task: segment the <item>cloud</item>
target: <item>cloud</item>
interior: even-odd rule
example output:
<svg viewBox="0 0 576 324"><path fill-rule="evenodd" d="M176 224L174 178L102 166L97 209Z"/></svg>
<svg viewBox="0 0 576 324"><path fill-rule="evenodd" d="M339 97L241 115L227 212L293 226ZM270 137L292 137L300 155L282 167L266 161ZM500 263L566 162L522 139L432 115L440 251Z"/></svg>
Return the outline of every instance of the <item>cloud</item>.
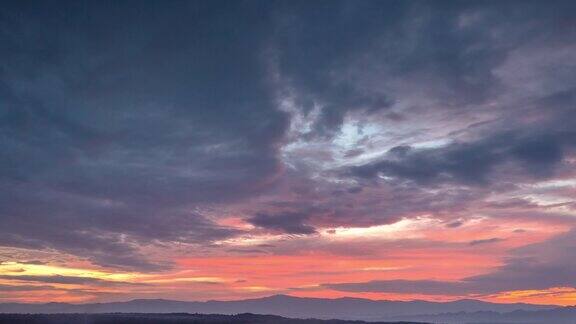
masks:
<svg viewBox="0 0 576 324"><path fill-rule="evenodd" d="M432 149L414 149L410 147L396 147L390 150L384 159L364 165L350 168L351 174L361 178L373 178L379 175L410 181L425 185L435 185L445 183L452 183L476 186L488 185L500 179L494 176L500 168L506 168L511 162L518 165L514 170L526 181L530 179L546 178L554 175L556 170L561 164L566 152L574 147L574 140L576 133L568 129L560 129L558 124L556 129L546 133L535 133L523 134L527 130L503 132L471 142L455 143L444 147Z"/></svg>
<svg viewBox="0 0 576 324"><path fill-rule="evenodd" d="M456 221L449 223L445 225L448 228L456 228L462 226L464 223L460 221Z"/></svg>
<svg viewBox="0 0 576 324"><path fill-rule="evenodd" d="M43 265L47 264L47 262L38 260L30 260L26 261L18 261L19 264L32 265Z"/></svg>
<svg viewBox="0 0 576 324"><path fill-rule="evenodd" d="M137 283L107 280L90 277L71 276L57 275L0 275L0 279L17 281L50 283L61 284L86 285L107 286L133 286L146 285L141 283Z"/></svg>
<svg viewBox="0 0 576 324"><path fill-rule="evenodd" d="M399 96L396 87L397 80L404 80L428 89L417 89L449 98L455 103L481 102L490 96L497 84L491 70L505 58L507 48L482 32L500 18L501 12L487 10L486 18L465 28L461 28L463 16L475 14L476 7L457 4L445 4L439 5L393 2L383 6L373 1L361 4L343 5L328 8L322 3L308 4L297 3L282 12L280 23L275 32L273 44L277 54L276 61L278 72L298 104L308 118L313 118L314 107L321 108L308 135L333 136L338 133L347 115L356 114L372 116L382 112L391 117L389 110L404 99Z"/></svg>
<svg viewBox="0 0 576 324"><path fill-rule="evenodd" d="M500 242L504 240L505 239L499 238L491 238L487 239L483 239L470 241L468 244L471 246L482 245L486 244L490 244Z"/></svg>
<svg viewBox="0 0 576 324"><path fill-rule="evenodd" d="M57 289L57 288L50 286L42 285L38 286L32 285L6 285L0 284L0 291L7 292L12 292L33 291L38 291L53 290Z"/></svg>
<svg viewBox="0 0 576 324"><path fill-rule="evenodd" d="M111 16L107 6L89 5L95 29L84 24L85 18L73 14L68 22L59 19L60 14L76 12L75 5L64 6L56 10L43 5L23 6L13 3L6 10L0 28L13 32L1 34L2 42L16 51L1 50L5 59L0 66L3 72L0 90L8 104L0 111L1 149L10 157L1 161L0 235L3 246L53 249L88 258L98 265L146 270L159 270L167 267L149 259L139 250L141 244L176 241L207 245L215 240L235 235L235 231L218 226L193 210L202 204L232 201L259 193L282 170L277 151L290 121L285 113L276 109L272 93L268 88L264 60L256 53L263 49L266 30L258 13L246 7L225 20L214 19L222 9L209 4L164 6L161 11L149 6L145 11L158 16L156 20L134 14L129 6L116 5ZM238 30L243 35L233 41L225 36ZM232 53L228 55L214 55L210 53Z"/></svg>
<svg viewBox="0 0 576 324"><path fill-rule="evenodd" d="M316 229L313 227L304 223L310 218L310 213L298 213L286 212L272 215L268 214L260 213L246 220L250 224L263 228L289 234L312 234L316 233Z"/></svg>
<svg viewBox="0 0 576 324"><path fill-rule="evenodd" d="M574 251L571 247L576 241L576 229L543 242L530 245L514 250L512 256L505 260L505 264L489 273L465 278L458 281L419 280L377 280L366 282L325 284L324 287L340 291L353 292L416 293L434 295L454 295L458 296L486 294L518 290L535 290L559 287L575 287L574 279L576 275L576 268Z"/></svg>

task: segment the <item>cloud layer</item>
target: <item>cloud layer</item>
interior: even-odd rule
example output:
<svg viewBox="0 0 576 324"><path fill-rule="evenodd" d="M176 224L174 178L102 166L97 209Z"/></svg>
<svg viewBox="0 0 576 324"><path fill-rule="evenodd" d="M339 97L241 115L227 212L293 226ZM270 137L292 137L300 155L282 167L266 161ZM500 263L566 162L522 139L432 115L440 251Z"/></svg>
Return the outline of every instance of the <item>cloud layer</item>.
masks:
<svg viewBox="0 0 576 324"><path fill-rule="evenodd" d="M204 292L200 283L214 280L186 278L197 269L183 260L203 258L232 258L249 255L290 258L313 255L355 259L349 263L382 262L364 267L349 267L339 276L326 272L312 283L301 269L284 287L275 286L273 269L249 280L233 274L241 262L220 269L221 297L292 291L303 294L366 293L457 296L496 294L508 291L573 287L570 259L576 257L567 247L574 242L576 162L576 9L572 1L444 2L394 1L173 1L166 3L65 1L56 5L8 1L0 14L0 151L0 261L21 262L23 287L37 283L66 284L68 276L41 266L86 268L134 274L166 276L174 282L194 282L197 296ZM469 256L450 273L433 260L444 256L455 261ZM18 291L11 281L17 273L0 273L0 289ZM97 278L74 283L105 287L108 281ZM170 297L164 276L155 293ZM144 293L134 287L133 296Z"/></svg>

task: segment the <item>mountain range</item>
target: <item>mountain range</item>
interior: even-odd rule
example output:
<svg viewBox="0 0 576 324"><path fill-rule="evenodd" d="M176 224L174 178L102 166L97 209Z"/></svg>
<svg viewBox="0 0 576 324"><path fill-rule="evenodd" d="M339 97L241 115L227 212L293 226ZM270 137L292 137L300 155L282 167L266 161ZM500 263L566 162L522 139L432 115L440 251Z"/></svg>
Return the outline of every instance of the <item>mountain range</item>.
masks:
<svg viewBox="0 0 576 324"><path fill-rule="evenodd" d="M539 305L519 303L511 304L493 303L468 299L449 302L372 300L356 298L325 299L321 298L302 298L283 295L276 295L268 297L233 301L215 301L195 302L158 299L138 299L122 302L95 303L83 304L53 303L38 304L8 303L0 303L0 313L42 313L46 314L65 313L192 313L215 314L235 314L248 313L273 315L296 318L339 319L373 321L415 321L441 323L553 323L576 323L576 307L560 307L552 305Z"/></svg>

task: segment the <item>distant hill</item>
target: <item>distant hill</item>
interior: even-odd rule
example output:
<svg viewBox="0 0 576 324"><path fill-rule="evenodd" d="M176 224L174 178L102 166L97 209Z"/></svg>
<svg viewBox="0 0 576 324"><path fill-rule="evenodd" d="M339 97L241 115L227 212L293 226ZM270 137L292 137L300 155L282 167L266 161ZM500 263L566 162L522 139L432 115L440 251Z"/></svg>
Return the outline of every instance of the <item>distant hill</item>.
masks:
<svg viewBox="0 0 576 324"><path fill-rule="evenodd" d="M551 316L557 313L572 312L572 308L560 308L548 305L516 304L500 304L471 300L462 300L450 302L406 301L378 301L355 298L324 299L320 298L301 298L282 295L276 295L270 297L233 301L219 301L191 302L155 299L140 299L123 302L80 304L54 303L40 304L28 304L10 303L0 304L0 313L44 313L48 314L61 313L188 313L221 314L225 315L247 313L276 315L292 318L342 319L349 320L380 321L400 320L417 321L426 321L430 319L446 323L446 319L457 318L460 323L466 323L468 316L474 320L482 321L491 314L495 315L509 313L520 316L528 312L534 316ZM549 324L557 322L541 322Z"/></svg>
<svg viewBox="0 0 576 324"><path fill-rule="evenodd" d="M531 311L520 310L502 313L485 311L477 312L469 312L449 313L430 315L410 316L398 317L404 320L423 321L428 321L433 323L454 324L576 324L576 307L561 307L549 310Z"/></svg>
<svg viewBox="0 0 576 324"><path fill-rule="evenodd" d="M203 324L360 324L368 322L335 320L299 319L292 319L270 315L243 314L235 315L222 315L182 314L144 314L139 314L0 314L0 324L81 324L85 323L96 324ZM371 324L427 324L425 323L401 322L380 322Z"/></svg>

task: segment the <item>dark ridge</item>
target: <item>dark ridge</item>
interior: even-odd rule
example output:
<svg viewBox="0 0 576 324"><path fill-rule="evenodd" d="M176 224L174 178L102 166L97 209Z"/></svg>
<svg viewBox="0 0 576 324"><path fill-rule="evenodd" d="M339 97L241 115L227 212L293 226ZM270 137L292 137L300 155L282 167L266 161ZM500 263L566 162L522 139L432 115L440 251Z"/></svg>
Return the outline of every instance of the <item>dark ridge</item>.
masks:
<svg viewBox="0 0 576 324"><path fill-rule="evenodd" d="M112 314L0 314L0 324L82 324L86 323L95 324L199 324L362 324L368 322L358 321L334 320L302 319L292 319L273 315L241 314L236 315L202 314L189 314L183 313L161 314L147 314L139 313L135 314L119 313ZM428 324L421 322L406 322L373 322L370 324Z"/></svg>

